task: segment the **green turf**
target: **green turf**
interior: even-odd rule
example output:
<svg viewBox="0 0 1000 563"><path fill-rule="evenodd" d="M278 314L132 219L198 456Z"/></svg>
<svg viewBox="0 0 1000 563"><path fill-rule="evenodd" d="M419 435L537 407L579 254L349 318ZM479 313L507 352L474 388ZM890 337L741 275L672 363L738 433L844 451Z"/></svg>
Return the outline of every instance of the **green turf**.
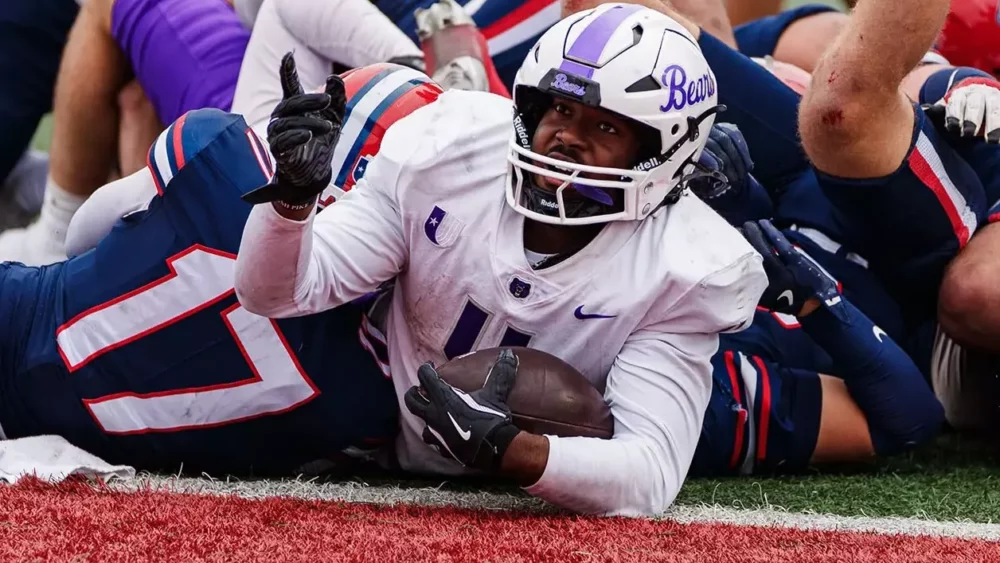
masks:
<svg viewBox="0 0 1000 563"><path fill-rule="evenodd" d="M966 520L978 522L1000 522L1000 458L991 445L978 440L950 435L939 438L935 444L918 452L885 460L871 466L847 468L795 477L763 478L691 479L684 487L677 502L681 504L712 504L745 509L772 508L798 512L828 513L849 516L885 517L891 516L918 517L939 520Z"/></svg>
<svg viewBox="0 0 1000 563"><path fill-rule="evenodd" d="M32 141L32 147L39 150L48 151L49 149L52 132L52 127L53 123L51 114L45 116L40 124Z"/></svg>

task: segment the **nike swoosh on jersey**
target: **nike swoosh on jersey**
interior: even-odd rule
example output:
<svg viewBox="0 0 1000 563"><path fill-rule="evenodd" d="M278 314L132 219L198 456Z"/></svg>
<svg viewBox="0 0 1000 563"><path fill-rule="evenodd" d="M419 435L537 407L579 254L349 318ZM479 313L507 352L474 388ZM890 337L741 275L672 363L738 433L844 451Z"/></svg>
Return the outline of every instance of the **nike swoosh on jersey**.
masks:
<svg viewBox="0 0 1000 563"><path fill-rule="evenodd" d="M587 314L583 312L583 305L582 305L575 309L574 314L576 318L581 320L594 319L599 319L614 318L618 315Z"/></svg>
<svg viewBox="0 0 1000 563"><path fill-rule="evenodd" d="M784 290L778 297L779 300L783 299L787 299L788 306L792 306L794 302L793 298L793 294L791 290Z"/></svg>
<svg viewBox="0 0 1000 563"><path fill-rule="evenodd" d="M883 342L883 336L886 336L886 334L881 328L877 326L873 326L873 333L876 338L879 342Z"/></svg>
<svg viewBox="0 0 1000 563"><path fill-rule="evenodd" d="M464 441L468 441L471 436L471 430L463 430L457 422L449 412L448 414L449 418L459 435Z"/></svg>

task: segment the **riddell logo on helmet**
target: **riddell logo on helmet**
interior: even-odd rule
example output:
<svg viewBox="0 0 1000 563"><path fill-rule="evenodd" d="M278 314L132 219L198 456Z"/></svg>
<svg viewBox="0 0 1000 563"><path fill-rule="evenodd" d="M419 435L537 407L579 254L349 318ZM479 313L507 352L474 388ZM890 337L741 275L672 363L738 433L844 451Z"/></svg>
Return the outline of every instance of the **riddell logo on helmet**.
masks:
<svg viewBox="0 0 1000 563"><path fill-rule="evenodd" d="M679 110L689 105L693 105L703 102L715 93L716 87L714 79L710 73L706 73L696 79L689 81L685 70L680 65L670 65L664 69L661 79L662 85L668 89L668 103L659 107L662 112L668 112L674 110Z"/></svg>
<svg viewBox="0 0 1000 563"><path fill-rule="evenodd" d="M635 165L633 169L637 171L647 171L658 166L662 163L658 157L653 157Z"/></svg>
<svg viewBox="0 0 1000 563"><path fill-rule="evenodd" d="M517 135L519 141L522 147L529 147L529 140L526 129L524 125L520 115L516 115L514 119L514 123L515 131Z"/></svg>

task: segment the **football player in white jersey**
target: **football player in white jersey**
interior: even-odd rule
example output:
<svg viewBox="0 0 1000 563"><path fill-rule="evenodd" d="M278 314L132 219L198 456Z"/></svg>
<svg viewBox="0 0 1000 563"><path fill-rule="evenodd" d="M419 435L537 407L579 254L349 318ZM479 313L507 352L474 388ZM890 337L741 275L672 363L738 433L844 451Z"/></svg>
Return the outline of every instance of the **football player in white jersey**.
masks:
<svg viewBox="0 0 1000 563"><path fill-rule="evenodd" d="M285 96L268 128L268 142L278 164L274 181L246 197L257 204L245 228L236 268L236 293L247 310L271 317L294 317L336 307L396 280L385 328L394 383L404 416L396 452L403 470L442 474L484 471L514 478L532 494L575 511L612 514L655 514L667 508L678 493L691 462L711 388L711 356L718 350L718 333L746 328L767 282L759 256L731 226L683 187L705 144L717 110L715 80L689 29L656 11L614 3L574 15L551 28L530 51L515 81L513 127L510 100L479 92L452 91L400 121L389 132L356 188L317 216L314 211L317 195L329 182L329 161L343 118L343 87L331 76L325 94L303 94L289 54L281 71ZM528 346L562 357L604 392L616 423L612 440L532 435L514 428L502 391L516 372L516 356L501 354L486 389L466 395L443 383L426 361L439 364L470 351L499 346Z"/></svg>

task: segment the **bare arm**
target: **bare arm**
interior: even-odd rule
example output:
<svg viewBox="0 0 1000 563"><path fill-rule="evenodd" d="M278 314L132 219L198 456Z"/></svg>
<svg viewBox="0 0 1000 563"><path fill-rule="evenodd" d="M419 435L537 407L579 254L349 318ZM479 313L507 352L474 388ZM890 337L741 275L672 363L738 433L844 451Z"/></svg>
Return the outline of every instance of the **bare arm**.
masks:
<svg viewBox="0 0 1000 563"><path fill-rule="evenodd" d="M731 21L724 0L674 0L670 2L660 2L665 5L671 5L678 12L732 48L737 49L737 45Z"/></svg>
<svg viewBox="0 0 1000 563"><path fill-rule="evenodd" d="M855 178L871 178L887 175L896 169L908 153L914 120L912 103L899 89L904 77L918 64L937 36L949 7L949 0L869 0L860 3L847 24L816 66L811 84L800 105L800 133L807 153L818 169L834 175Z"/></svg>
<svg viewBox="0 0 1000 563"><path fill-rule="evenodd" d="M781 10L781 0L728 0L728 12L730 19L738 25L764 17L776 14Z"/></svg>
<svg viewBox="0 0 1000 563"><path fill-rule="evenodd" d="M381 283L394 277L404 266L408 255L403 233L402 218L396 196L400 175L400 141L385 137L381 151L372 161L366 175L351 192L317 215L311 205L301 210L287 209L278 204L263 204L253 207L245 225L235 269L235 293L247 311L272 318L294 317L323 311L340 305L375 290Z"/></svg>

